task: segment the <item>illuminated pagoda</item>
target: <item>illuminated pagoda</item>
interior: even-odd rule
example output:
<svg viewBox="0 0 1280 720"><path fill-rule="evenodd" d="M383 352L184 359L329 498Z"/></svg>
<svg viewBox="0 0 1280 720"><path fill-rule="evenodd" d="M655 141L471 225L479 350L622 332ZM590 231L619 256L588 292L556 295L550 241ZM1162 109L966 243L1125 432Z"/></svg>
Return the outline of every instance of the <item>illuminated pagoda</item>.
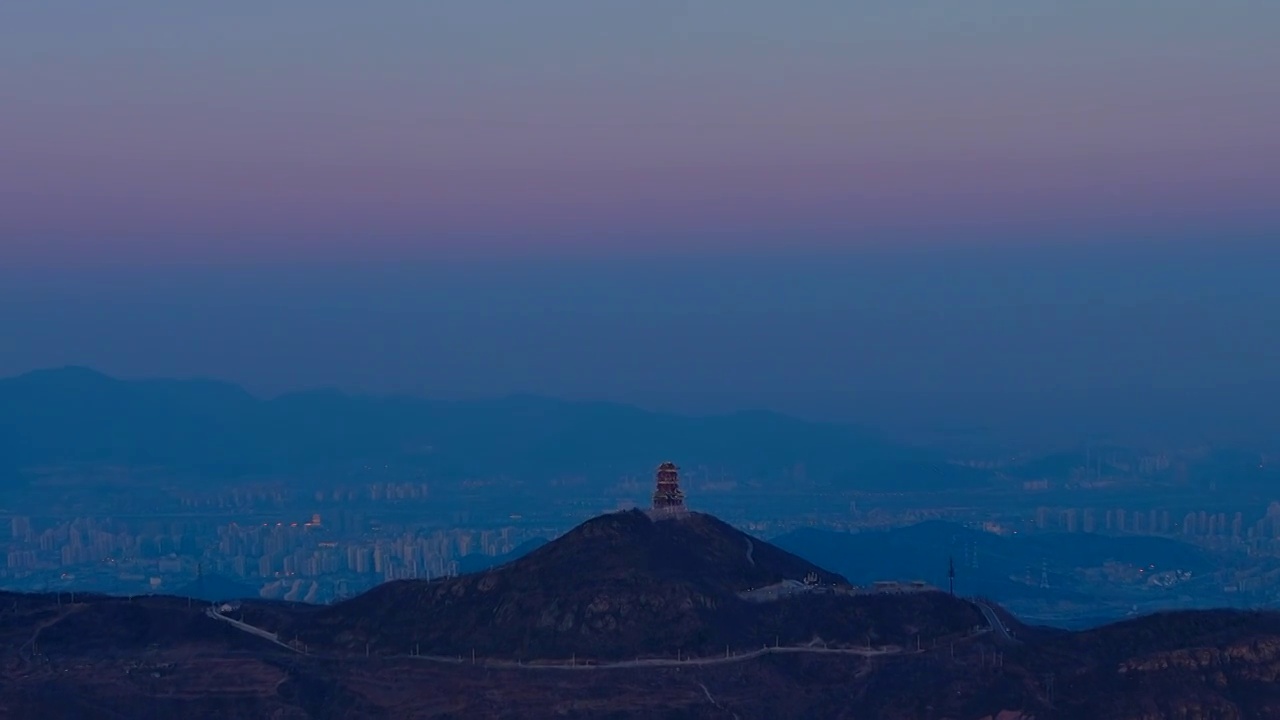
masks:
<svg viewBox="0 0 1280 720"><path fill-rule="evenodd" d="M676 513L681 512L685 509L683 492L679 486L679 477L677 465L670 462L665 462L658 467L656 475L656 487L653 497L653 511L667 513Z"/></svg>

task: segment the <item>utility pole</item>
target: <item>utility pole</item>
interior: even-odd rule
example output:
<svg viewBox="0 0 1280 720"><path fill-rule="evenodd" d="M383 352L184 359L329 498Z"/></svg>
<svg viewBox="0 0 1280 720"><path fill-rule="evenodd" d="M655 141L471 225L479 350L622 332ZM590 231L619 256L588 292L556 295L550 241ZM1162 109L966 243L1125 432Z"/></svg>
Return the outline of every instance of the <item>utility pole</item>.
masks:
<svg viewBox="0 0 1280 720"><path fill-rule="evenodd" d="M949 590L950 594L953 598L955 595L955 573L954 556L949 556L949 563L948 572Z"/></svg>

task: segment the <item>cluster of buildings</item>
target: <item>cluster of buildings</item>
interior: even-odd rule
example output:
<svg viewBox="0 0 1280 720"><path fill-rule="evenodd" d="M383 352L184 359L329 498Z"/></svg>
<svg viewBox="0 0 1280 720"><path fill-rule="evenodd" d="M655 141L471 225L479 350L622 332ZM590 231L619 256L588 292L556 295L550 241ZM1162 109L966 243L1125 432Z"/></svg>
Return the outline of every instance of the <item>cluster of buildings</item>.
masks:
<svg viewBox="0 0 1280 720"><path fill-rule="evenodd" d="M1132 510L1123 508L1037 508L1029 524L1036 530L1075 533L1137 534L1177 537L1211 549L1239 549L1258 556L1280 557L1280 502L1272 502L1260 519L1248 520L1243 511L1193 510L1184 512L1161 508L1153 508Z"/></svg>
<svg viewBox="0 0 1280 720"><path fill-rule="evenodd" d="M1077 532L1092 533L1096 532L1170 535L1177 526L1169 509L1128 510L1124 508L1060 508L1038 507L1034 514L1034 527L1039 530L1051 530L1072 533Z"/></svg>
<svg viewBox="0 0 1280 720"><path fill-rule="evenodd" d="M382 481L357 484L338 485L301 493L292 492L275 484L251 485L212 489L197 493L185 492L175 500L179 506L186 510L224 511L245 510L286 505L304 499L319 507L387 502L423 502L433 498L428 482Z"/></svg>
<svg viewBox="0 0 1280 720"><path fill-rule="evenodd" d="M360 592L379 583L401 579L428 579L459 574L473 556L495 557L510 553L516 546L534 538L552 536L565 528L516 520L511 525L482 528L423 524L411 504L425 502L430 494L426 483L387 482L316 490L306 504L322 510L297 519L299 498L272 486L231 487L180 497L180 513L139 518L91 517L68 519L13 515L0 522L0 546L5 559L0 566L0 586L24 591L64 587L124 594L147 592L191 593L195 583L219 582L226 592L322 603ZM653 502L656 512L679 515L685 507L677 466L667 462L659 468ZM262 521L264 515L290 519Z"/></svg>
<svg viewBox="0 0 1280 720"><path fill-rule="evenodd" d="M408 578L429 578L457 574L461 559L471 555L500 556L532 537L550 534L515 526L486 529L440 529L347 520L342 530L327 525L318 513L307 520L248 524L232 522L215 526L181 521L132 523L114 518L80 518L68 521L43 521L27 516L9 517L7 537L0 536L6 562L0 568L0 584L11 589L36 590L68 583L79 589L118 593L181 592L198 579L217 578L258 594L324 602L357 592L385 581Z"/></svg>

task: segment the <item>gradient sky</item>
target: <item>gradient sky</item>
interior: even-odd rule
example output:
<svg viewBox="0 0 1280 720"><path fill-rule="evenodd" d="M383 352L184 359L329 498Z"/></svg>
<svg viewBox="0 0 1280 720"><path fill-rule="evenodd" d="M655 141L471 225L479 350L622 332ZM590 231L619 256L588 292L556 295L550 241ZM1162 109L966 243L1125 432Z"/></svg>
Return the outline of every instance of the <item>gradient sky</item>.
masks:
<svg viewBox="0 0 1280 720"><path fill-rule="evenodd" d="M210 259L297 253L314 246L338 255L524 247L654 244L721 243L850 243L1044 231L1163 233L1190 226L1256 228L1280 218L1280 94L1278 90L1280 4L1258 0L979 0L810 0L793 4L765 0L606 2L583 0L434 2L427 0L229 0L222 2L53 0L0 7L0 168L0 230L27 258L59 258L67 247L99 257Z"/></svg>
<svg viewBox="0 0 1280 720"><path fill-rule="evenodd" d="M213 375L269 392L316 385L453 394L529 391L699 408L758 404L865 419L894 405L882 398L876 412L855 407L869 391L1014 393L1027 409L1041 393L1233 386L1246 399L1280 362L1280 281L1280 42L1280 3L1263 0L941 0L675 1L224 0L216 3L54 0L0 3L0 374L71 362L126 375Z"/></svg>

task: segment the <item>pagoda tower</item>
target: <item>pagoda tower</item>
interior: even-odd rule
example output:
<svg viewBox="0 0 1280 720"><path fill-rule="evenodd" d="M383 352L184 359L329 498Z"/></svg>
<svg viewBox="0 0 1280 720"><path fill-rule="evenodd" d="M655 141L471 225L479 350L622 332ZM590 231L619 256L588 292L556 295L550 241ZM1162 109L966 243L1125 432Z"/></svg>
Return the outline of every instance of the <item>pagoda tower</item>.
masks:
<svg viewBox="0 0 1280 720"><path fill-rule="evenodd" d="M653 507L654 511L677 512L684 510L684 495L679 486L678 468L674 463L665 462L658 467L656 475L656 487L653 497Z"/></svg>

